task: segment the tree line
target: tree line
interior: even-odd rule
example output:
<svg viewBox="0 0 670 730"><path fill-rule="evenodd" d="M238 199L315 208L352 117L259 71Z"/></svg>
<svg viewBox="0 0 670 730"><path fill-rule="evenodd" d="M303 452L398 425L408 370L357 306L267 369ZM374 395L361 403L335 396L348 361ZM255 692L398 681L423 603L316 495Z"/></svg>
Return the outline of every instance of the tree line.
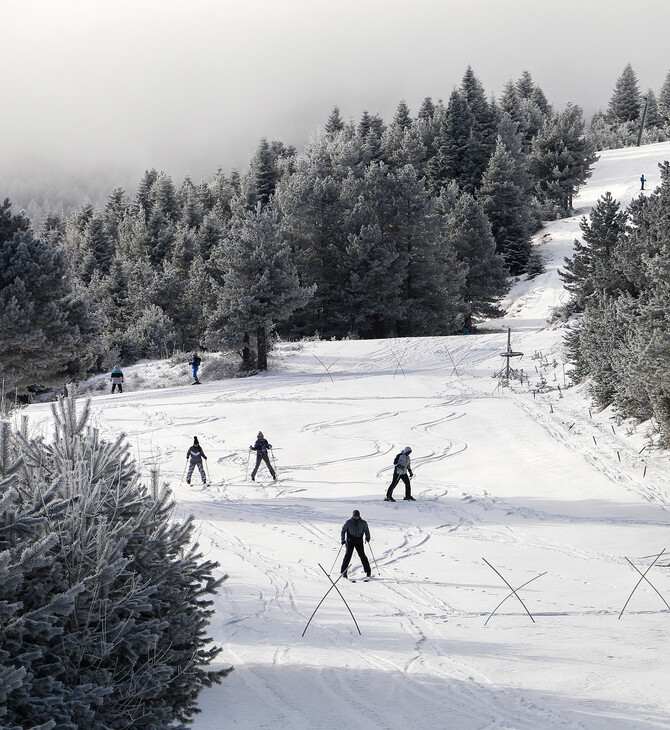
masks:
<svg viewBox="0 0 670 730"><path fill-rule="evenodd" d="M589 218L581 219L582 241L575 241L574 255L566 261L562 274L566 288L573 296L562 314L575 316L566 340L569 355L575 366L573 377L578 380L589 379L591 392L597 404L603 407L613 405L620 414L644 421L654 419L666 447L670 441L670 308L670 162L660 164L661 185L652 193L637 198L624 210L609 192L598 201Z"/></svg>
<svg viewBox="0 0 670 730"><path fill-rule="evenodd" d="M636 144L642 129L641 142L645 144L670 140L670 70L657 95L651 87L645 93L641 93L637 75L631 64L627 64L617 80L606 111L599 110L592 119L589 130L590 135L598 149L613 149Z"/></svg>
<svg viewBox="0 0 670 730"><path fill-rule="evenodd" d="M451 334L475 327L478 319L498 314L496 303L507 288L508 276L537 273L542 265L532 254L531 237L544 219L566 215L596 156L580 108L571 104L556 112L528 72L506 86L499 99L489 98L470 67L445 103L426 98L415 116L402 101L389 124L365 110L358 122L343 120L337 107L301 153L281 142L262 139L245 173L218 171L211 181L174 183L168 173L147 170L132 197L119 187L113 191L102 209L86 204L69 217L48 213L35 233L24 215L14 215L6 201L0 220L0 335L0 366L6 385L22 392L84 377L84 373L180 350L233 348L246 368L265 369L271 336L373 337Z"/></svg>

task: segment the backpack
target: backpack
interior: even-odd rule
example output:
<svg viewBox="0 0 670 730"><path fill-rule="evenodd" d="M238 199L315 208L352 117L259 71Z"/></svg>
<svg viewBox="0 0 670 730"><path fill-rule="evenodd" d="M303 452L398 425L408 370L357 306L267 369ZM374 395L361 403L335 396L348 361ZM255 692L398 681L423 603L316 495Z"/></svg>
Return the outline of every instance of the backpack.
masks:
<svg viewBox="0 0 670 730"><path fill-rule="evenodd" d="M404 452L401 452L397 454L394 459L393 464L396 465L398 464L398 462L400 455Z"/></svg>

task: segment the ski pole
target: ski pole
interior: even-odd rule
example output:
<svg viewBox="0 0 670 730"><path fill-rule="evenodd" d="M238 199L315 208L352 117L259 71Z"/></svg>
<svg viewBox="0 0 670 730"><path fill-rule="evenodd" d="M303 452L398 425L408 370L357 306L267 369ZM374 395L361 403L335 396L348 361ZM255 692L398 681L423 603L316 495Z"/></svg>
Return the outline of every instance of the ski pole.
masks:
<svg viewBox="0 0 670 730"><path fill-rule="evenodd" d="M375 566L378 572L378 575L381 575L376 559L372 550L371 544L369 540L368 543L367 543L370 548L371 555L372 555Z"/></svg>
<svg viewBox="0 0 670 730"><path fill-rule="evenodd" d="M248 457L246 466L245 471L245 482L248 478L248 470L250 458L251 451L251 447L248 452Z"/></svg>
<svg viewBox="0 0 670 730"><path fill-rule="evenodd" d="M343 545L340 545L340 548L337 554L332 567L331 568L328 574L329 576L330 574L334 568L338 560L340 554L342 550Z"/></svg>
<svg viewBox="0 0 670 730"><path fill-rule="evenodd" d="M210 479L208 466L207 461L206 459L204 464L206 476L207 484L209 484L211 480Z"/></svg>
<svg viewBox="0 0 670 730"><path fill-rule="evenodd" d="M276 461L275 459L273 450L271 448L270 452L271 451L273 466L276 473Z"/></svg>
<svg viewBox="0 0 670 730"><path fill-rule="evenodd" d="M188 464L188 459L187 457L186 463L184 467L183 473L182 475L181 482L183 482L185 477Z"/></svg>

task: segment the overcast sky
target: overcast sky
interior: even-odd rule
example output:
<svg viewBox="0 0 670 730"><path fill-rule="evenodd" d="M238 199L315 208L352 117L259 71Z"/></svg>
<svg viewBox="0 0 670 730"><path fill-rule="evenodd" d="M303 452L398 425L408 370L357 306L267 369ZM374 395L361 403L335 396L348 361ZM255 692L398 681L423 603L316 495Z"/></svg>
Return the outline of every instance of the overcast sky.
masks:
<svg viewBox="0 0 670 730"><path fill-rule="evenodd" d="M568 100L580 104L588 115L605 106L626 63L632 63L643 92L651 86L657 94L670 68L670 0L555 0L213 0L0 0L0 66L3 70L0 122L1 179L28 164L79 171L125 169L135 174L152 167L170 172L178 182L188 173L196 180L211 177L218 167L244 169L260 138L279 139L300 149L337 104L344 118L359 118L363 110L379 113L387 122L402 98L415 114L423 97L446 100L470 63L488 93L498 96L505 83L528 69L553 105L561 108Z"/></svg>

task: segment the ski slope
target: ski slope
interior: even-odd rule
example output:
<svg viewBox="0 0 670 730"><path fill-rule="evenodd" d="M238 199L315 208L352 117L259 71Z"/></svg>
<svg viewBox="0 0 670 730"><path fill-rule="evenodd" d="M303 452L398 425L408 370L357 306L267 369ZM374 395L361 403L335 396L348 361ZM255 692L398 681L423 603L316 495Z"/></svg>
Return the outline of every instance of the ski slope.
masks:
<svg viewBox="0 0 670 730"><path fill-rule="evenodd" d="M546 326L550 311L566 298L556 273L579 233L579 220L608 189L624 206L637 195L642 172L651 191L659 182L657 163L670 158L670 142L602 153L591 179L576 200L576 216L549 224L536 238L547 264L544 275L517 282L506 299L507 316L473 336L365 341L285 343L274 354L270 371L257 377L93 397L94 421L109 438L126 431L144 470L157 465L175 492L178 515L197 515L203 552L230 575L218 597L210 635L222 646L221 663L236 669L221 685L204 692L194 729L428 729L495 730L670 728L668 632L670 609L644 580L619 620L620 611L640 577L627 558L643 573L670 540L670 480L666 454L652 447L646 425L618 421L610 411L594 412L582 388L565 388L560 329ZM374 582L337 583L360 625L360 636L341 598L332 590L302 637L308 619L330 585L319 564L337 576L340 527L356 507L370 524ZM396 490L397 503L383 502L395 453L411 444L415 502L402 502L402 483ZM249 451L259 429L272 444L279 480L273 483L263 465L255 483L248 480ZM209 458L210 487L182 483L186 452L196 434ZM494 375L502 366L510 326L513 349L525 354L512 365L525 370L531 382L502 389ZM670 559L661 558L646 576L670 602ZM28 411L33 429L47 429L48 407L35 404ZM533 619L513 595L489 616L510 592L502 578L518 591ZM351 575L363 576L355 555ZM144 365L144 380L151 382L152 365Z"/></svg>

